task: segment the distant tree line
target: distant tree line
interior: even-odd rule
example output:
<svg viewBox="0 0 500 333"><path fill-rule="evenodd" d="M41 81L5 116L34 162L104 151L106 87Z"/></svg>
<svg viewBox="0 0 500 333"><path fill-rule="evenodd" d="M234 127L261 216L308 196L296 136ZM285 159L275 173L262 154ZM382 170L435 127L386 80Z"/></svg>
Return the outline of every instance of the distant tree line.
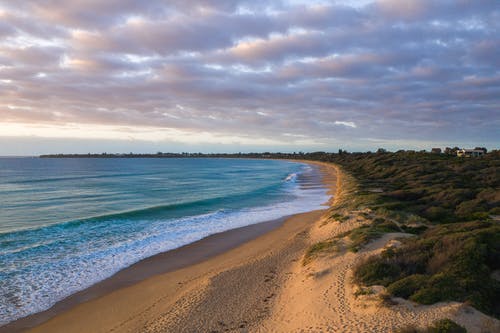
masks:
<svg viewBox="0 0 500 333"><path fill-rule="evenodd" d="M399 150L394 153L383 148L379 148L374 152L349 152L343 149L339 149L337 153L320 151L314 152L294 152L290 153L274 152L263 152L259 153L255 152L245 153L194 153L188 152L176 153L168 152L146 153L109 153L105 152L101 153L73 154L48 154L40 155L40 158L260 158L283 159L296 159L319 160L325 161L335 159L339 156L348 155L358 156L376 154L416 154L416 156L431 154L425 150L416 151L414 150ZM456 156L456 152L461 148L457 147L451 148L446 146L443 155L447 155ZM487 155L496 156L500 154L500 150L493 150ZM487 149L483 147L477 147L474 149L481 149L486 153Z"/></svg>

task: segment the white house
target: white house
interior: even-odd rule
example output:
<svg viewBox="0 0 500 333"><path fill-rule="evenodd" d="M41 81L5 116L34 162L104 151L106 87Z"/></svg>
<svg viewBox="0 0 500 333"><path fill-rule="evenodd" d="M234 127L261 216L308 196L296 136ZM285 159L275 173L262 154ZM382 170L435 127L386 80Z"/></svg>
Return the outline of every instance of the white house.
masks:
<svg viewBox="0 0 500 333"><path fill-rule="evenodd" d="M457 150L457 156L460 157L477 157L481 156L485 154L485 151L482 149L459 149L461 150Z"/></svg>

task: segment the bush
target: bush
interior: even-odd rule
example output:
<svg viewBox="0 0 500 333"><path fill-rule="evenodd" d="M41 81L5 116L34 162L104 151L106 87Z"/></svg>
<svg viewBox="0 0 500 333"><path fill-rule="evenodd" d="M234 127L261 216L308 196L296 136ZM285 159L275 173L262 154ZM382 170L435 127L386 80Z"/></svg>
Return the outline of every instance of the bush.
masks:
<svg viewBox="0 0 500 333"><path fill-rule="evenodd" d="M428 330L429 333L467 333L467 330L453 321L449 319L442 319L433 324Z"/></svg>
<svg viewBox="0 0 500 333"><path fill-rule="evenodd" d="M401 232L400 228L394 223L386 220L382 218L376 218L371 225L365 225L354 229L349 233L349 237L352 243L349 246L349 250L356 252L360 250L362 246L366 245L369 242L382 236L383 234L393 232Z"/></svg>
<svg viewBox="0 0 500 333"><path fill-rule="evenodd" d="M368 285L381 285L386 286L390 283L396 278L400 275L401 271L399 265L382 262L373 257L368 259L368 261L360 265L355 271L355 279Z"/></svg>
<svg viewBox="0 0 500 333"><path fill-rule="evenodd" d="M413 326L407 326L400 329L396 330L397 333L467 333L466 329L449 319L443 319L436 322L430 327L424 329L420 329Z"/></svg>
<svg viewBox="0 0 500 333"><path fill-rule="evenodd" d="M438 206L431 206L424 210L424 215L427 219L437 221L441 220L445 218L449 215L450 211L442 207Z"/></svg>
<svg viewBox="0 0 500 333"><path fill-rule="evenodd" d="M408 298L415 293L420 289L425 286L428 279L428 277L424 275L420 274L414 274L397 281L389 285L387 289L390 294L400 297L404 298Z"/></svg>
<svg viewBox="0 0 500 333"><path fill-rule="evenodd" d="M411 295L410 299L416 302L423 304L432 304L440 301L444 301L459 300L463 301L462 297L461 297L463 293L458 281L454 277L450 276L445 273L438 273L430 278L427 285L425 287L421 288L412 295Z"/></svg>

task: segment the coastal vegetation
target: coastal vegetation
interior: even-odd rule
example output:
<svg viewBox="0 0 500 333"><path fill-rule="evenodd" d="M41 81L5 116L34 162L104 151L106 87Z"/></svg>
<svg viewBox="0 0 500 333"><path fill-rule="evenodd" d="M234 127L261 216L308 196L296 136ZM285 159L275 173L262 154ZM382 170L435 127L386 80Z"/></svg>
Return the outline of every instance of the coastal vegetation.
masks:
<svg viewBox="0 0 500 333"><path fill-rule="evenodd" d="M395 332L400 333L467 333L466 329L453 321L449 319L443 319L436 322L431 326L427 328L423 329L412 327L405 327Z"/></svg>
<svg viewBox="0 0 500 333"><path fill-rule="evenodd" d="M312 159L336 163L341 166L355 177L359 184L356 201L377 211L383 215L404 218L412 213L419 220L434 224L462 222L476 220L487 220L493 215L500 215L500 194L498 190L500 186L500 152L496 151L479 158L458 158L452 155L408 152L389 153L329 154L312 154Z"/></svg>
<svg viewBox="0 0 500 333"><path fill-rule="evenodd" d="M304 257L303 264L305 265L307 264L315 258L318 254L328 252L334 252L339 250L339 241L335 239L329 239L331 240L327 240L320 242L319 242L311 246L307 251Z"/></svg>
<svg viewBox="0 0 500 333"><path fill-rule="evenodd" d="M498 153L488 154L481 158L460 158L439 154L401 152L397 153L381 153L369 154L339 154L316 156L316 159L335 163L356 178L357 184L347 205L334 207L333 218L340 222L342 216L353 211L370 219L371 223L361 225L342 236L349 240L348 250L359 251L366 244L386 233L399 232L411 233L417 236L400 239L400 246L387 248L380 255L369 258L358 266L354 273L358 283L366 285L383 285L391 295L406 298L422 304L431 304L442 301L454 301L465 302L486 313L500 318L500 282L497 277L500 266L500 223L498 219L500 212L500 159Z"/></svg>
<svg viewBox="0 0 500 333"><path fill-rule="evenodd" d="M480 221L462 223L451 225L440 225L425 232L421 236L404 240L402 246L398 248L388 248L379 256L370 258L357 268L355 274L358 281L370 285L381 285L386 286L389 293L395 296L406 298L422 304L431 304L441 301L455 301L466 302L487 313L499 316L500 283L491 276L494 271L498 269L500 251L500 225L495 222Z"/></svg>

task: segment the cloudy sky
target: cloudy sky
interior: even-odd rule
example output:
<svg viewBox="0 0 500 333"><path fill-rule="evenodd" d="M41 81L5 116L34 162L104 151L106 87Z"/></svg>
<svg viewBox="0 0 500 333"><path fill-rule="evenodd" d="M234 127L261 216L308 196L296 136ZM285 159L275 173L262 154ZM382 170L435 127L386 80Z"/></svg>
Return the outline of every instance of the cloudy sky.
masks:
<svg viewBox="0 0 500 333"><path fill-rule="evenodd" d="M365 1L149 0L50 0L22 1L0 0L0 155L20 155L57 152L200 151L325 150L334 151L340 148L359 151L378 148L427 148L447 145L500 147L500 4L498 0L381 0Z"/></svg>

